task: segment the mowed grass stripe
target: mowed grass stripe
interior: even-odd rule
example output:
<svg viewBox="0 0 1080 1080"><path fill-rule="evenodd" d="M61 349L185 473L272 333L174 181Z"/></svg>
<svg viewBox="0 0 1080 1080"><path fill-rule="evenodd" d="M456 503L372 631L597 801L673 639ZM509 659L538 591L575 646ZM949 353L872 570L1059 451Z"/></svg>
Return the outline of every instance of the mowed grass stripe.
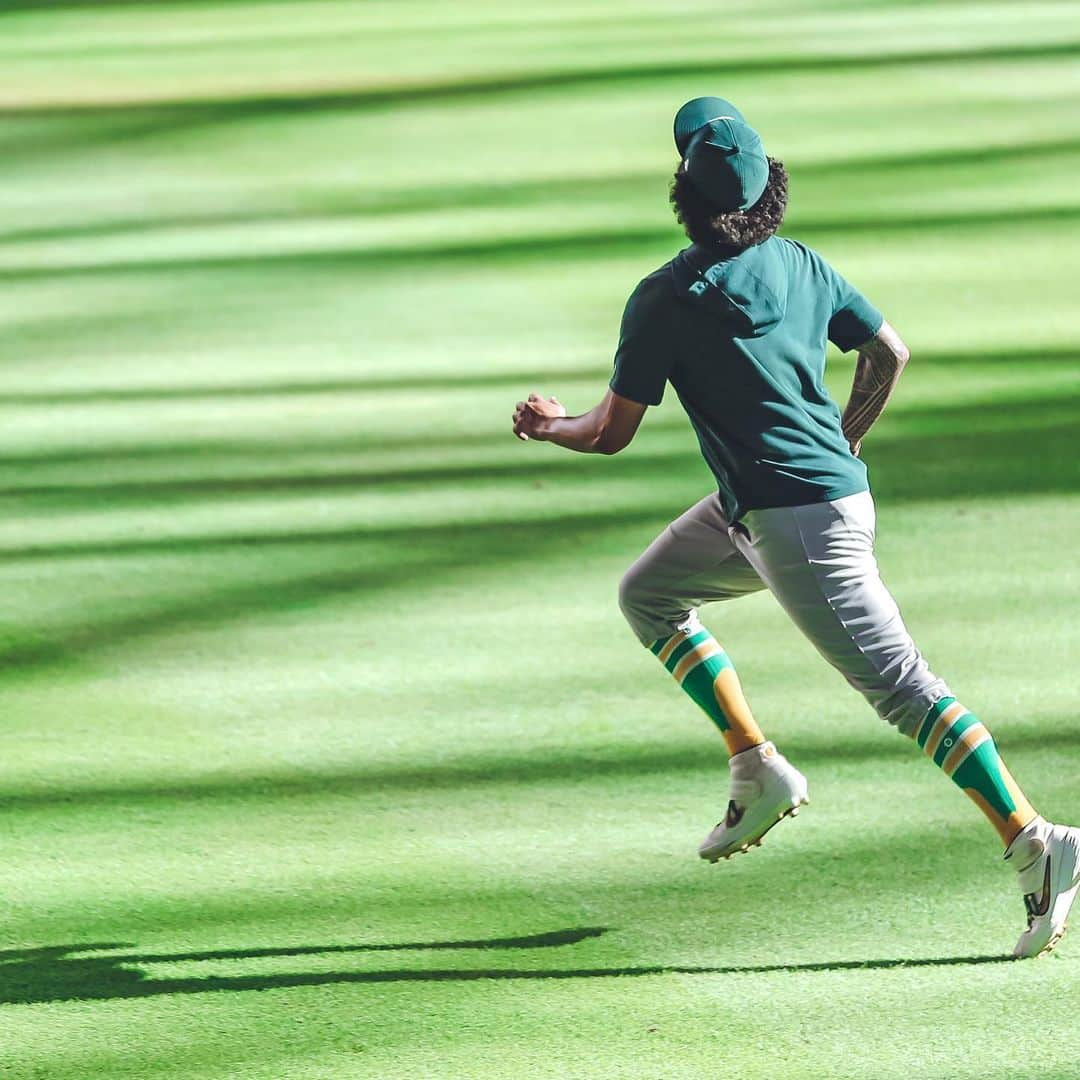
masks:
<svg viewBox="0 0 1080 1080"><path fill-rule="evenodd" d="M1039 42L991 41L973 48L950 45L913 48L882 46L882 39L875 39L875 49L807 51L725 55L699 59L691 54L675 62L640 61L632 64L580 65L558 69L526 70L514 75L503 71L472 77L426 81L393 81L386 85L316 87L299 93L282 90L263 94L182 98L161 97L129 101L47 101L42 103L0 102L0 114L13 118L52 116L112 116L150 111L160 113L163 120L215 123L268 113L373 108L402 103L413 104L431 100L443 101L554 88L582 89L597 83L638 81L676 76L718 79L763 74L915 67L936 63L956 64L1023 61L1075 56L1080 50L1080 36L1063 34L1058 30Z"/></svg>

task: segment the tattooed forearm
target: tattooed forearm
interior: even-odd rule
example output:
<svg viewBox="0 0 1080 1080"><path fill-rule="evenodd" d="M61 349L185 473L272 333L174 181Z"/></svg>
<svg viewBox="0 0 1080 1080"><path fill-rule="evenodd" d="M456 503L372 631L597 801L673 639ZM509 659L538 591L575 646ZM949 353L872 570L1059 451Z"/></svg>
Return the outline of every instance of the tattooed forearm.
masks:
<svg viewBox="0 0 1080 1080"><path fill-rule="evenodd" d="M884 323L876 336L860 347L851 394L842 417L842 430L853 451L857 453L860 443L882 412L909 357L908 350L896 332L888 323Z"/></svg>

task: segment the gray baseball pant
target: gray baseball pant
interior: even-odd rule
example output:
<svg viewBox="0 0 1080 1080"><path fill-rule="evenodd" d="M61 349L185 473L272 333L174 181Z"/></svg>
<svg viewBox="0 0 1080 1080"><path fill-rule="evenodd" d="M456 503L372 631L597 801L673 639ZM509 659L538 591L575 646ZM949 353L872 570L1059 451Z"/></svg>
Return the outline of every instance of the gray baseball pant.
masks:
<svg viewBox="0 0 1080 1080"><path fill-rule="evenodd" d="M704 498L669 525L628 570L620 586L620 606L635 633L645 646L679 631L690 634L702 628L696 610L702 603L732 599L767 587L813 645L887 721L912 736L932 705L951 693L945 683L931 672L906 628L897 605L881 579L874 554L875 508L869 491L832 501L794 507L748 511L734 526L726 520L717 493Z"/></svg>

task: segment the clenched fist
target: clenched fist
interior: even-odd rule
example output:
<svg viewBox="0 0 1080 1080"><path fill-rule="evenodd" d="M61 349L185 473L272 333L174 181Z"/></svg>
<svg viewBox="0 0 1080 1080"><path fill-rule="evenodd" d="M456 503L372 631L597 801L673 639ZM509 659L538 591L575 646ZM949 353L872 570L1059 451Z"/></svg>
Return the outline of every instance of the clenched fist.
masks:
<svg viewBox="0 0 1080 1080"><path fill-rule="evenodd" d="M533 438L542 441L545 437L544 429L548 419L566 417L566 408L553 396L546 399L533 392L525 402L517 402L513 416L513 429L516 436L523 441Z"/></svg>

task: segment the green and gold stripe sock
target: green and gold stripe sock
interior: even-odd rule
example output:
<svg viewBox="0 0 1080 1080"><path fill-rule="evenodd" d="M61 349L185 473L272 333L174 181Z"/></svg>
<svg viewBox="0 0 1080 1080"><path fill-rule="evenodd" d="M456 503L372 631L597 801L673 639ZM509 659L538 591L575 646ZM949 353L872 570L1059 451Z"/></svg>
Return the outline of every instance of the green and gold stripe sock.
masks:
<svg viewBox="0 0 1080 1080"><path fill-rule="evenodd" d="M929 711L915 733L916 742L934 762L975 801L1004 837L1018 830L1035 816L1035 812L1007 768L988 729L969 711L951 696L936 703Z"/></svg>
<svg viewBox="0 0 1080 1080"><path fill-rule="evenodd" d="M680 632L654 641L650 648L684 690L706 713L724 735L732 752L764 742L764 738L751 713L733 665L723 648L707 630L702 629L690 634Z"/></svg>

